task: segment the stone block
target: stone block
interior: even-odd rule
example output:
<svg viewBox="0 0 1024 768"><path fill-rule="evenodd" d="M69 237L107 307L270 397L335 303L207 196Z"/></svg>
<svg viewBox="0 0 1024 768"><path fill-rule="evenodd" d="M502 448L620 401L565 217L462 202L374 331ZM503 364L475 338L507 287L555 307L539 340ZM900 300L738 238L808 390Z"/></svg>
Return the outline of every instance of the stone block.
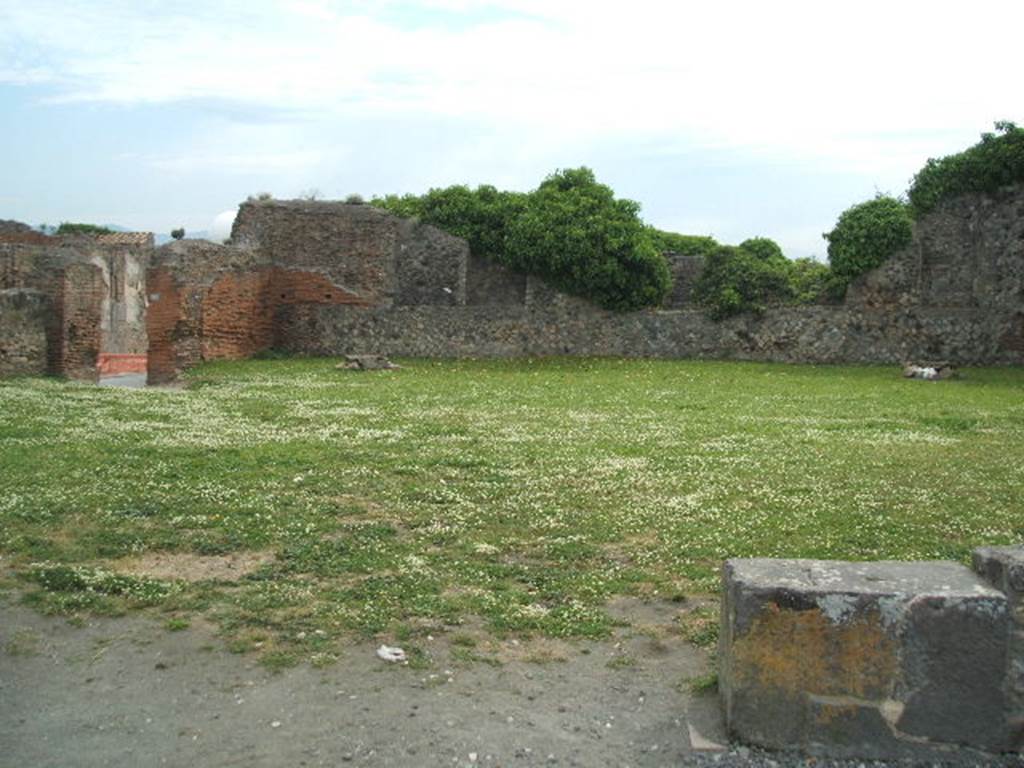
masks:
<svg viewBox="0 0 1024 768"><path fill-rule="evenodd" d="M1024 749L1024 545L998 547L987 547L976 549L973 554L973 569L996 588L1002 591L1008 598L1012 616L1012 623L1006 679L1006 685L1011 724L1016 750Z"/></svg>
<svg viewBox="0 0 1024 768"><path fill-rule="evenodd" d="M772 748L795 748L811 754L854 758L940 757L953 747L998 753L1014 748L1013 725L1005 687L1011 620L1007 598L962 565L945 562L913 563L890 562L852 563L823 561L750 559L728 561L724 567L720 650L720 688L729 732L742 740Z"/></svg>
<svg viewBox="0 0 1024 768"><path fill-rule="evenodd" d="M1024 545L978 548L973 552L972 563L975 571L997 589L1005 593L1014 605L1019 604L1024 597Z"/></svg>

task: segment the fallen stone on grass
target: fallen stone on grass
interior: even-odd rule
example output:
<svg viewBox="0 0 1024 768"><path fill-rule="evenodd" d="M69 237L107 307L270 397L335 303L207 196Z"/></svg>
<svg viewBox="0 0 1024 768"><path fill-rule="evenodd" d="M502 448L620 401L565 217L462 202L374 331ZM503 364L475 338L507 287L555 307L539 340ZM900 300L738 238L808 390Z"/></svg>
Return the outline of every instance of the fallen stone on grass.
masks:
<svg viewBox="0 0 1024 768"><path fill-rule="evenodd" d="M335 369L342 370L392 370L397 369L401 367L393 363L387 358L381 355L366 355L358 354L356 355L345 355L345 361L337 365Z"/></svg>
<svg viewBox="0 0 1024 768"><path fill-rule="evenodd" d="M954 366L946 362L937 362L935 363L919 363L921 364L909 363L905 364L903 370L903 377L907 378L929 380L946 380L959 377Z"/></svg>

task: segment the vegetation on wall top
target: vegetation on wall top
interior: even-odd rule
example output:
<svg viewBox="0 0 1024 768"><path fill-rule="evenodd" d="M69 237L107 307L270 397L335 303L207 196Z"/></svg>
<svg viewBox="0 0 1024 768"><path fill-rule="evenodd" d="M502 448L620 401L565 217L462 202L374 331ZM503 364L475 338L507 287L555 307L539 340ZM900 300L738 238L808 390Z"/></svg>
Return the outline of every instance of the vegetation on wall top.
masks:
<svg viewBox="0 0 1024 768"><path fill-rule="evenodd" d="M880 195L871 200L852 206L841 214L834 229L824 235L828 243L828 255L832 271L845 290L845 286L856 277L881 265L895 253L909 245L912 239L912 218L909 205L891 196Z"/></svg>
<svg viewBox="0 0 1024 768"><path fill-rule="evenodd" d="M809 258L790 260L773 240L761 236L743 241L739 246L719 246L705 257L704 268L694 290L695 299L708 309L715 320L743 313L761 313L771 304L810 304L826 300L833 295L831 272L828 266Z"/></svg>
<svg viewBox="0 0 1024 768"><path fill-rule="evenodd" d="M924 167L914 176L907 194L913 213L918 216L931 211L940 201L962 194L974 192L993 192L1003 186L1024 181L1024 129L1008 121L995 122L995 132L983 133L980 142L962 152L937 159L929 159Z"/></svg>
<svg viewBox="0 0 1024 768"><path fill-rule="evenodd" d="M113 230L107 227L86 223L62 222L56 230L56 235L89 235L112 234Z"/></svg>
<svg viewBox="0 0 1024 768"><path fill-rule="evenodd" d="M855 278L879 266L912 242L913 220L931 211L942 201L967 193L992 193L1002 187L1024 181L1024 130L1010 121L995 122L995 132L983 133L980 142L961 152L937 159L931 158L914 177L904 200L884 195L853 206L841 214L834 229L825 234L832 273L831 290L840 296Z"/></svg>
<svg viewBox="0 0 1024 768"><path fill-rule="evenodd" d="M468 241L471 251L517 270L541 276L561 290L584 297L607 309L626 311L659 304L672 286L666 259L655 246L639 215L639 203L615 197L611 188L598 182L590 168L560 170L547 177L537 189L529 193L501 191L487 184L474 189L461 185L431 190L423 195L388 196L374 199L371 203L398 215L416 217Z"/></svg>
<svg viewBox="0 0 1024 768"><path fill-rule="evenodd" d="M647 231L656 249L663 253L674 253L689 256L696 256L705 257L719 248L721 244L712 237L680 234L678 233L660 230L652 226L648 226Z"/></svg>
<svg viewBox="0 0 1024 768"><path fill-rule="evenodd" d="M1009 122L997 122L996 132L983 134L979 143L961 153L930 160L914 178L906 200L883 194L848 208L824 237L828 242L829 265L810 259L789 260L774 241L758 236L735 246L722 245L712 237L667 232L642 223L637 202L619 199L586 168L563 170L550 175L536 190L528 193L502 191L485 184L474 189L461 185L431 190L423 195L392 195L372 200L373 204L405 217L416 217L468 241L472 252L495 260L511 268L541 276L561 290L585 297L609 309L632 310L660 304L672 285L665 252L703 258L705 266L693 296L718 319L745 312L759 312L772 303L801 304L840 300L851 282L912 243L913 218L933 209L941 200L969 192L991 192L1005 185L1024 181L1024 130Z"/></svg>

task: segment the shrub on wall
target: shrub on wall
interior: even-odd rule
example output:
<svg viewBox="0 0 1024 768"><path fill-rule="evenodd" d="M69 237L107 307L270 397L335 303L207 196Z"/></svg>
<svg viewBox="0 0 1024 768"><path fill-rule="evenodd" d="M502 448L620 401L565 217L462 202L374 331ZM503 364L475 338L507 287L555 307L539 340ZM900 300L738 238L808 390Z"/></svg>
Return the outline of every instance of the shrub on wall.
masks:
<svg viewBox="0 0 1024 768"><path fill-rule="evenodd" d="M666 260L656 248L639 216L639 205L633 201L616 199L610 188L597 182L591 169L581 168L556 172L547 178L536 191L527 194L502 191L486 184L473 190L463 185L431 190L425 195L388 196L374 199L372 203L400 216L415 217L468 241L472 253L491 258L511 268L543 277L561 290L587 298L605 308L626 311L659 304L672 284Z"/></svg>
<svg viewBox="0 0 1024 768"><path fill-rule="evenodd" d="M56 235L89 235L112 234L113 230L107 227L88 223L84 223L62 222L56 230Z"/></svg>
<svg viewBox="0 0 1024 768"><path fill-rule="evenodd" d="M697 301L708 308L714 320L746 312L761 313L769 303L785 302L791 300L793 293L790 283L790 263L783 257L782 262L772 259L766 260L756 253L741 247L722 246L706 257L704 269L694 289L694 295Z"/></svg>
<svg viewBox="0 0 1024 768"><path fill-rule="evenodd" d="M841 214L834 229L824 235L828 243L828 255L831 268L838 282L845 285L860 275L879 266L895 253L910 244L912 237L912 219L909 207L901 201L889 196L880 195L873 199L853 206Z"/></svg>
<svg viewBox="0 0 1024 768"><path fill-rule="evenodd" d="M597 182L591 169L580 168L559 171L551 175L527 198L525 210L511 221L507 237L507 251L511 266L543 277L562 290L584 296L605 308L626 311L659 304L671 287L671 278L666 260L653 245L639 216L639 205L633 201L615 198L610 188Z"/></svg>
<svg viewBox="0 0 1024 768"><path fill-rule="evenodd" d="M707 236L686 235L667 231L660 230L652 226L648 226L647 231L654 247L661 253L671 252L691 256L706 256L721 246L714 238Z"/></svg>
<svg viewBox="0 0 1024 768"><path fill-rule="evenodd" d="M962 152L938 159L929 159L924 167L913 178L908 194L909 201L915 215L921 215L931 210L941 201L961 194L973 192L993 192L1003 186L1024 181L1024 129L1010 122L996 122L996 132L982 134L980 142Z"/></svg>
<svg viewBox="0 0 1024 768"><path fill-rule="evenodd" d="M780 246L774 241L768 238L762 237L754 237L746 240L740 243L739 247L764 262L779 264L787 263L787 260Z"/></svg>
<svg viewBox="0 0 1024 768"><path fill-rule="evenodd" d="M466 239L472 253L494 259L502 263L508 264L506 249L506 231L511 220L524 210L526 194L501 191L490 185L482 185L473 190L463 184L445 188L435 188L423 195L392 195L373 199L372 204L404 217L416 217L451 234Z"/></svg>
<svg viewBox="0 0 1024 768"><path fill-rule="evenodd" d="M799 258L789 263L789 281L791 292L791 299L793 304L811 304L840 299L845 291L845 281L838 285L834 275L829 265L810 258Z"/></svg>

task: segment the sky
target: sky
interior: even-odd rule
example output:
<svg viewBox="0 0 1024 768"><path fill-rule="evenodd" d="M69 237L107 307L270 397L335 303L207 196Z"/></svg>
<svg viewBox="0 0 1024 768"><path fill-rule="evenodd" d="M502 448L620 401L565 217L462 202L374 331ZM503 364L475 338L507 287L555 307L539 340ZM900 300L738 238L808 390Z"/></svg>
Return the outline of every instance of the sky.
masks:
<svg viewBox="0 0 1024 768"><path fill-rule="evenodd" d="M967 148L998 119L1024 123L1019 54L1024 2L891 0L596 2L592 0L338 0L154 1L0 0L0 216L38 224L80 220L164 233L176 227L202 231L250 195L267 192L284 199L316 192L323 198L413 192L460 183L529 191L556 169L587 165L619 195L640 202L644 220L661 228L735 243L756 235L774 238L790 257L826 257L823 236L843 210L880 192L900 195L925 160Z"/></svg>

